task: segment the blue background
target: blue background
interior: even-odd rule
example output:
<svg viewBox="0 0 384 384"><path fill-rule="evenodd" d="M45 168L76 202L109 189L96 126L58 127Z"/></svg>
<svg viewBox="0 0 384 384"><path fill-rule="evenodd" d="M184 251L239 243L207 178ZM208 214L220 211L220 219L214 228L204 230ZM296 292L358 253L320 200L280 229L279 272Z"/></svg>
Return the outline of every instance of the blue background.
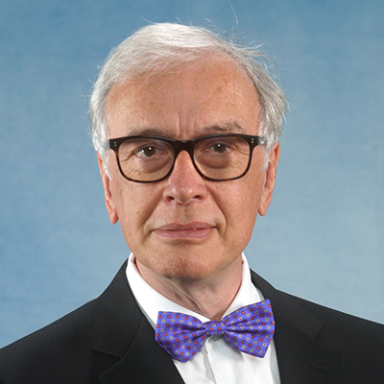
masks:
<svg viewBox="0 0 384 384"><path fill-rule="evenodd" d="M0 329L0 347L45 325L100 294L129 254L119 227L111 225L107 216L95 153L91 144L87 110L88 96L99 65L113 47L138 28L152 22L177 21L208 26L207 18L220 29L239 33L247 44L265 43L264 50L272 56L276 64L275 72L289 98L291 107L281 140L282 152L274 198L267 216L258 219L252 240L246 252L252 267L278 288L334 308L384 323L384 107L384 2L380 0L326 0L322 1L298 0L231 0L140 0L55 0L45 1L1 0L0 5Z"/></svg>

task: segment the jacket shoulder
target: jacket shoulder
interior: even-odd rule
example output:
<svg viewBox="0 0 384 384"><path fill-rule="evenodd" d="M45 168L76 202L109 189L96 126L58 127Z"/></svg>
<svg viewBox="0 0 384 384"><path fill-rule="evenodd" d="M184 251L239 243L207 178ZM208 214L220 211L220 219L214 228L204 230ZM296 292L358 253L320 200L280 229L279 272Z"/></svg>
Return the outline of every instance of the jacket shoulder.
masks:
<svg viewBox="0 0 384 384"><path fill-rule="evenodd" d="M296 300L309 312L323 323L321 331L319 335L319 339L325 339L332 344L332 339L337 339L339 343L346 346L351 345L357 348L361 346L369 344L369 349L380 355L381 358L384 359L384 325L358 317L308 301L297 297L290 296Z"/></svg>
<svg viewBox="0 0 384 384"><path fill-rule="evenodd" d="M52 383L53 377L55 383L82 383L91 382L88 377L90 373L84 367L91 366L91 361L94 357L92 351L92 344L94 329L94 322L95 300L94 300L47 326L5 347L0 350L0 383L4 384L13 383L24 383L33 384Z"/></svg>
<svg viewBox="0 0 384 384"><path fill-rule="evenodd" d="M291 299L296 301L309 313L321 322L321 327L315 340L316 343L339 353L341 357L343 371L347 383L374 382L378 380L384 379L384 325L341 312L312 302L289 295Z"/></svg>
<svg viewBox="0 0 384 384"><path fill-rule="evenodd" d="M253 272L252 279L254 283L261 291L265 297L271 300L272 308L276 321L276 331L275 338L279 361L279 365L286 360L287 371L296 363L302 369L299 363L306 357L316 359L316 366L323 361L334 362L339 361L341 371L345 377L347 383L381 382L384 377L384 325L344 313L277 290L262 278Z"/></svg>

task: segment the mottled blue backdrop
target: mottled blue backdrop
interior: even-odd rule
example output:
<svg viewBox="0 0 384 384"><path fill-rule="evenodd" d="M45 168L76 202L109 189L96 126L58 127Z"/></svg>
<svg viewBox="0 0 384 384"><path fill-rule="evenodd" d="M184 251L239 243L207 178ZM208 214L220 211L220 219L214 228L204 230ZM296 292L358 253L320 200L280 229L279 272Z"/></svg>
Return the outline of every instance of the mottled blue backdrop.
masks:
<svg viewBox="0 0 384 384"><path fill-rule="evenodd" d="M0 347L45 325L100 294L129 253L119 228L110 224L105 207L95 154L90 142L87 108L88 96L99 65L113 47L138 28L151 22L178 21L203 25L215 24L217 28L236 33L248 44L264 44L264 50L272 56L276 64L275 72L289 98L291 107L281 141L282 152L274 198L267 216L258 220L252 241L246 251L252 267L278 288L337 309L384 323L384 74L384 2L380 0L241 0L99 0L1 0L0 6Z"/></svg>

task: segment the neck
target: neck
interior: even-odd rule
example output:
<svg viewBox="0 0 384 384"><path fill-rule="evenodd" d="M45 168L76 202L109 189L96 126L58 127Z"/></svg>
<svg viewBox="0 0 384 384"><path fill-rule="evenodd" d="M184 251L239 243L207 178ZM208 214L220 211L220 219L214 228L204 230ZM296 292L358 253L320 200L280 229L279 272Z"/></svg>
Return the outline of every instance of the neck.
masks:
<svg viewBox="0 0 384 384"><path fill-rule="evenodd" d="M211 320L220 320L234 299L240 287L242 279L242 261L241 254L229 267L222 271L217 271L211 275L198 279L189 280L184 278L170 277L159 276L142 264L136 258L135 263L137 268L142 277L156 290L162 295L184 307L202 315Z"/></svg>

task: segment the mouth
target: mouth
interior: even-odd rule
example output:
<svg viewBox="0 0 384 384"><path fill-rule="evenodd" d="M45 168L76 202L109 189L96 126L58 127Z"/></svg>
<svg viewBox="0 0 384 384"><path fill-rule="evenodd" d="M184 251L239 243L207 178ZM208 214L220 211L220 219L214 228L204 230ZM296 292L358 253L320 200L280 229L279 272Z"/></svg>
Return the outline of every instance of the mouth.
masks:
<svg viewBox="0 0 384 384"><path fill-rule="evenodd" d="M207 223L195 222L194 223L184 224L186 225L174 223L163 226L154 230L154 233L158 236L164 239L175 240L181 240L190 241L203 240L209 237L215 229L216 227Z"/></svg>

